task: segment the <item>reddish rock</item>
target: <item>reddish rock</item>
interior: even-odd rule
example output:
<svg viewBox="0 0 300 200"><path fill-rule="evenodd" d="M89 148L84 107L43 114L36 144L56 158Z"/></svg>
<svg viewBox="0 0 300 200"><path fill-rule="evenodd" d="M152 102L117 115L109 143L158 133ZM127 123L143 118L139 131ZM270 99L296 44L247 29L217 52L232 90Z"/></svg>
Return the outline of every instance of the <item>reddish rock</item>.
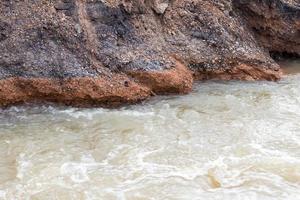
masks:
<svg viewBox="0 0 300 200"><path fill-rule="evenodd" d="M0 105L4 106L31 101L48 101L76 105L114 106L141 101L154 94L186 94L191 90L194 79L204 80L209 79L268 80L275 81L279 79L282 73L278 65L270 56L270 52L289 53L300 56L299 27L299 2L292 0L217 0L213 1L203 0L110 0L104 1L82 0L40 0L38 1L2 1L0 5Z"/></svg>

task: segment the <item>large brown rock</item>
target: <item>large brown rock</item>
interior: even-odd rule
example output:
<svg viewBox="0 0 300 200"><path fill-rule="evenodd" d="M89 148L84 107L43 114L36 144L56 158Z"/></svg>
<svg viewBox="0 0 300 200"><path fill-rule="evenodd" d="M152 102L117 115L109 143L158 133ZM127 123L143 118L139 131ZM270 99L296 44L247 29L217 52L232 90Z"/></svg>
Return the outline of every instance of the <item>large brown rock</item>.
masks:
<svg viewBox="0 0 300 200"><path fill-rule="evenodd" d="M0 8L0 106L27 101L50 101L80 105L114 105L138 102L154 94L189 93L194 79L202 79L279 80L281 73L279 67L270 56L269 51L288 52L299 55L299 2L284 0L216 0L212 1L206 0L100 0L31 0L27 1L1 0Z"/></svg>

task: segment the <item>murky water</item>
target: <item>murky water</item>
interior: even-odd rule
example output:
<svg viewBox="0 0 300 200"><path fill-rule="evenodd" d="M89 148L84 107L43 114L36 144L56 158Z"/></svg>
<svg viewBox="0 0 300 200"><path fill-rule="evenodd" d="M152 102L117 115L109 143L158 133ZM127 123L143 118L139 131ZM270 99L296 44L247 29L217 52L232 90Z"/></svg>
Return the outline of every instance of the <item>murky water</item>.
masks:
<svg viewBox="0 0 300 200"><path fill-rule="evenodd" d="M79 200L83 199L92 200L151 200L164 199L235 200L273 199L300 200L300 75L290 75L278 83L266 82L247 83L243 82L214 82L198 83L191 95L176 97L160 97L144 104L115 110L97 109L81 109L45 106L41 107L13 107L7 110L1 110L0 119L0 199L19 200Z"/></svg>
<svg viewBox="0 0 300 200"><path fill-rule="evenodd" d="M278 61L279 63L282 67L284 72L288 74L295 74L300 73L300 59L294 59L290 60L284 60Z"/></svg>

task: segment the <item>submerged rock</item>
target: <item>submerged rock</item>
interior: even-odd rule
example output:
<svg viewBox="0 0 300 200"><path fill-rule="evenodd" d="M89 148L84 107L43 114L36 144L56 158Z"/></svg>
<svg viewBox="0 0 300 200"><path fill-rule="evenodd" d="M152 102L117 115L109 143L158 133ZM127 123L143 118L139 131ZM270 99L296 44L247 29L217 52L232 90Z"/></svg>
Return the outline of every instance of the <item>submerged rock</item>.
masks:
<svg viewBox="0 0 300 200"><path fill-rule="evenodd" d="M284 52L300 55L299 1L286 0L217 0L213 1L205 0L101 0L61 0L15 1L7 0L0 3L0 106L29 101L50 101L80 105L113 105L138 102L154 94L187 93L191 90L194 79L279 80L281 71L276 63L270 56L269 51Z"/></svg>

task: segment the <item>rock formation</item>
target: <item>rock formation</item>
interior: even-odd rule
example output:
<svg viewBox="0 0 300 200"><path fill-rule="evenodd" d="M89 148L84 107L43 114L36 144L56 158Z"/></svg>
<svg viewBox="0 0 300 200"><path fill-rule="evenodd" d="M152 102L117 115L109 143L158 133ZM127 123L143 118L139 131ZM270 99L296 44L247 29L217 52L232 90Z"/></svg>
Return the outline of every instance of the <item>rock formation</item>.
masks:
<svg viewBox="0 0 300 200"><path fill-rule="evenodd" d="M296 0L56 0L52 1L48 0L1 0L0 5L0 105L2 106L31 101L48 101L76 105L84 105L116 106L122 104L139 102L155 94L182 94L190 92L194 80L216 79L259 80L278 80L281 76L281 69L270 56L270 52L285 53L300 56L300 2Z"/></svg>

